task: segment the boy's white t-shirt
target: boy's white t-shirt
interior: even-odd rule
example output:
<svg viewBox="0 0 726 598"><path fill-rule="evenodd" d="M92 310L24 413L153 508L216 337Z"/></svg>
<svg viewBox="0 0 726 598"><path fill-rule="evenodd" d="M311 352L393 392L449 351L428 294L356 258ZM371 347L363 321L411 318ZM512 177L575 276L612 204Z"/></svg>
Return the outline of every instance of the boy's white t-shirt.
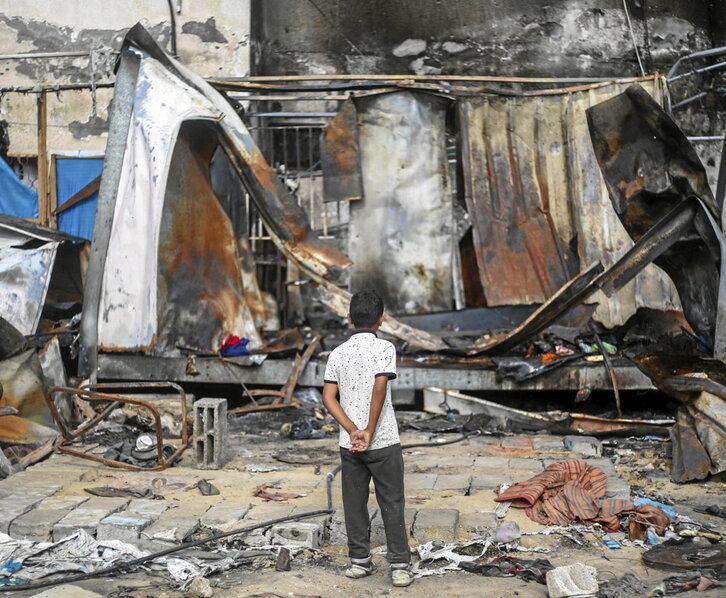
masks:
<svg viewBox="0 0 726 598"><path fill-rule="evenodd" d="M378 339L375 332L358 330L347 341L334 349L329 356L323 381L338 384L341 408L359 429L364 429L368 424L374 379L378 376L386 376L391 380L396 378L396 353L394 345L389 341ZM386 396L377 427L368 450L380 449L399 443L400 439L392 405L390 385L387 385ZM349 435L344 428L340 427L340 446L348 449L352 447Z"/></svg>

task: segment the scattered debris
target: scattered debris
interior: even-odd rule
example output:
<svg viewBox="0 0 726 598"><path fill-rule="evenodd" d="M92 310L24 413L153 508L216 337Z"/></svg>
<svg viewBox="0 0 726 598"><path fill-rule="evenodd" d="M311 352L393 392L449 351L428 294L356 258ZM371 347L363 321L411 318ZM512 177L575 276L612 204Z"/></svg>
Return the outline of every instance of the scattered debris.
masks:
<svg viewBox="0 0 726 598"><path fill-rule="evenodd" d="M257 487L253 494L255 496L262 498L264 502L273 501L277 502L292 499L304 497L306 495L292 492L288 493L282 492L268 492L267 489L279 489L278 485L265 483Z"/></svg>

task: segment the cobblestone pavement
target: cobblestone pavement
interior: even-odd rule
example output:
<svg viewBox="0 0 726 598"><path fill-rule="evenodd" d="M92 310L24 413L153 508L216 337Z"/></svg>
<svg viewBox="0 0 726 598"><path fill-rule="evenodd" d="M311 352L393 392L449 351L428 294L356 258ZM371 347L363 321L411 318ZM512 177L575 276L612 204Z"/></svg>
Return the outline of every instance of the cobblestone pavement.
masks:
<svg viewBox="0 0 726 598"><path fill-rule="evenodd" d="M297 441L282 440L276 435L232 434L224 470L196 470L189 450L178 465L161 472L127 472L70 456L58 455L0 482L0 532L36 541L59 540L81 527L101 540L120 539L150 551L165 549L191 535L227 531L295 513L326 508L326 474L338 463L336 439ZM611 459L598 455L601 444L593 438L565 450L562 437L542 435L479 436L451 445L413 448L404 450L407 502L406 521L413 546L432 540L466 540L505 521L516 521L523 533L542 531L543 527L527 518L522 510L509 509L502 520L495 515L494 490L501 484L525 480L555 461L582 457L609 475L608 496L625 498L631 496L631 479L646 484L638 475L637 458L628 466L615 466ZM251 533L245 540L249 545L295 544L321 550L325 566L294 565L291 572L233 570L210 581L233 588L215 590L214 596L248 596L253 589L340 596L359 591L365 595L394 592L386 575L354 582L339 575L345 560L345 532L341 507L340 480L337 476L333 485L334 514L276 526ZM662 574L646 570L640 562L641 548L631 547L616 551L605 548L593 534L584 547L561 535L523 535L520 546L548 550L547 557L555 564L578 562L595 565L602 579L631 571L645 579ZM452 596L487 595L472 590L472 584L503 592L495 595L547 596L544 586L512 579L484 578L474 574L454 573L417 580L414 587ZM98 497L84 490L102 486L161 490L162 498ZM372 544L379 548L386 542L373 494L370 503ZM724 502L723 484L717 481L698 485L704 503ZM300 495L280 502L266 502L254 493L262 485L269 491ZM219 495L203 496L193 485L200 479L209 480L219 491ZM431 441L429 434L406 432L401 437L404 445ZM648 469L658 473L663 464L650 462ZM683 492L681 509L689 509L689 500ZM713 527L724 521L705 516ZM235 584L235 575L245 577L243 585ZM100 581L79 584L93 589ZM521 553L522 559L544 555ZM188 488L170 493L174 485ZM162 595L146 589L146 596Z"/></svg>

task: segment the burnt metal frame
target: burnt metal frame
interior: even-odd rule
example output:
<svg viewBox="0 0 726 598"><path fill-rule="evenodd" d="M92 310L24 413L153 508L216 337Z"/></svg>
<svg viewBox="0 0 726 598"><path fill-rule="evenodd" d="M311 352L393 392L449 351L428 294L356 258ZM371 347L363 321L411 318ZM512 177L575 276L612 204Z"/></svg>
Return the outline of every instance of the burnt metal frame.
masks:
<svg viewBox="0 0 726 598"><path fill-rule="evenodd" d="M47 405L61 433L62 440L56 446L58 451L74 456L95 461L109 466L138 471L160 471L172 465L190 444L187 427L187 415L186 394L180 386L172 382L148 382L144 383L117 383L89 384L81 388L59 387L52 387L44 397ZM158 466L151 468L142 467L71 449L63 445L79 438L109 416L120 404L131 404L147 408L154 418ZM138 388L142 389L157 388L171 388L177 391L181 400L182 422L182 443L168 459L163 455L163 434L159 410L150 402L114 394L94 392L98 390L121 389ZM107 402L111 404L89 421L82 424L73 431L69 430L54 403L52 395L57 392L67 393L90 402Z"/></svg>

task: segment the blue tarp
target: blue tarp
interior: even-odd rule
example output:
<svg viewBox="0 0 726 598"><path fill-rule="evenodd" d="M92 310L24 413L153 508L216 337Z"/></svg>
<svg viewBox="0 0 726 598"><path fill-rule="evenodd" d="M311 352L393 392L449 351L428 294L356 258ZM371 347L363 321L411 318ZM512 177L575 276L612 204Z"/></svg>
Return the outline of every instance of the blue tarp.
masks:
<svg viewBox="0 0 726 598"><path fill-rule="evenodd" d="M37 192L23 183L4 159L0 158L0 213L23 218L38 218L38 203Z"/></svg>
<svg viewBox="0 0 726 598"><path fill-rule="evenodd" d="M94 179L101 174L104 160L100 158L56 158L57 203L59 207ZM97 191L87 199L63 212L58 215L58 229L63 232L77 236L88 240L92 239L98 195Z"/></svg>

